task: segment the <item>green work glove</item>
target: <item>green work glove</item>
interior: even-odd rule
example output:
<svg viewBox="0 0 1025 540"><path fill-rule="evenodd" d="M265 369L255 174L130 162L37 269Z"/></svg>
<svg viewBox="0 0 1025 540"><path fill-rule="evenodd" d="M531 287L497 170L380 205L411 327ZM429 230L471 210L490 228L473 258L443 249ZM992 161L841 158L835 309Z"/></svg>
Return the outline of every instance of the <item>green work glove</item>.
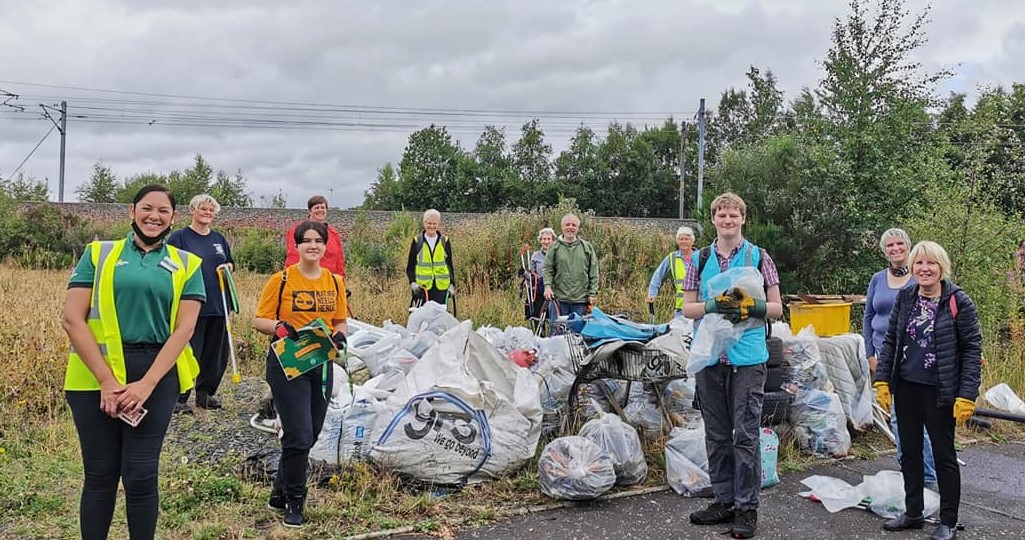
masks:
<svg viewBox="0 0 1025 540"><path fill-rule="evenodd" d="M731 311L735 311L739 306L739 299L730 291L705 301L705 313L716 313L723 314Z"/></svg>
<svg viewBox="0 0 1025 540"><path fill-rule="evenodd" d="M746 320L751 317L764 319L767 311L766 301L753 298L742 291L738 291L741 298L739 304L739 318L738 322Z"/></svg>

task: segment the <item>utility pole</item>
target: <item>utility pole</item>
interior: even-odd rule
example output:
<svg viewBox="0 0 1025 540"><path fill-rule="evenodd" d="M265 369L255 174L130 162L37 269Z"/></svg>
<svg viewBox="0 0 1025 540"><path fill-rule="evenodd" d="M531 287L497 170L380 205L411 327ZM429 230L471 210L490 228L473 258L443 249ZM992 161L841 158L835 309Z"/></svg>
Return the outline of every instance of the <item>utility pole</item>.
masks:
<svg viewBox="0 0 1025 540"><path fill-rule="evenodd" d="M66 135L67 105L62 99L61 106L61 117L59 130L61 135L60 152L58 202L64 202L65 175Z"/></svg>
<svg viewBox="0 0 1025 540"><path fill-rule="evenodd" d="M57 110L52 107L46 105L40 104L40 106L43 110L43 116L51 121L56 127L60 133L61 137L59 174L58 195L58 202L64 202L65 170L66 131L67 107L66 101L61 101L60 116L59 121L54 119L48 110L52 109Z"/></svg>
<svg viewBox="0 0 1025 540"><path fill-rule="evenodd" d="M686 218L685 199L685 171L686 165L685 152L688 126L686 121L681 121L681 139L679 164L680 168L679 179L679 217L681 220Z"/></svg>
<svg viewBox="0 0 1025 540"><path fill-rule="evenodd" d="M703 176L704 170L704 160L706 137L706 122L705 99L701 97L698 114L698 166L696 208L696 215L699 215L702 207Z"/></svg>

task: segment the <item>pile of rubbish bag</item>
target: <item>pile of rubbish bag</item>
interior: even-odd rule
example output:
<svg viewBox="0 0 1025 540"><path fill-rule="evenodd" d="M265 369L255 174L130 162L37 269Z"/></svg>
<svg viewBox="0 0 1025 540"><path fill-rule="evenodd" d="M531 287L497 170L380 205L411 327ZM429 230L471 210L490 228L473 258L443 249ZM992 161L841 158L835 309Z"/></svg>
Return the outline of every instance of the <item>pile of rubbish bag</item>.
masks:
<svg viewBox="0 0 1025 540"><path fill-rule="evenodd" d="M350 319L349 356L345 370L334 370L336 379L324 426L311 453L311 459L338 466L365 459L409 479L432 485L465 485L505 476L521 468L535 455L541 434L543 413L540 387L535 374L513 362L485 337L489 331L473 332L470 321L457 322L441 305L429 301L411 313L406 327L386 322L381 328ZM502 347L518 347L521 332L503 333Z"/></svg>
<svg viewBox="0 0 1025 540"><path fill-rule="evenodd" d="M576 411L567 411L581 359L574 358L573 343L564 336L538 337L527 327L481 327L474 331L470 321L458 321L439 304L429 302L412 311L405 326L386 321L380 327L351 319L347 368L334 370L335 382L323 428L311 452L311 459L338 466L366 460L411 480L427 484L461 486L506 476L525 466L536 454L541 439L551 440L539 455L541 490L555 499L580 500L595 498L615 486L643 483L648 472L643 443L645 438L669 432L664 446L668 483L679 494L694 496L710 490L703 422L695 406L694 377L682 376L659 386L610 378L588 380L578 388ZM842 458L851 451L850 426L863 425L867 378L858 365L823 359L819 340L808 328L793 336L787 324L775 323L772 334L783 339L786 372L783 388L794 395L789 414L800 449L813 454ZM603 361L598 349L612 355L625 342L655 347L692 369L700 369L688 347L692 327L689 320L677 319L666 325L642 325L599 313L578 325L589 343L589 361ZM764 488L779 482L776 464L780 439L771 429L763 428L760 442ZM576 434L560 438L569 412L586 421ZM856 340L837 345L842 348L858 347ZM701 346L714 350L723 344L706 343ZM668 420L656 403L665 402ZM1008 399L997 389L993 399ZM619 410L626 419L606 411Z"/></svg>

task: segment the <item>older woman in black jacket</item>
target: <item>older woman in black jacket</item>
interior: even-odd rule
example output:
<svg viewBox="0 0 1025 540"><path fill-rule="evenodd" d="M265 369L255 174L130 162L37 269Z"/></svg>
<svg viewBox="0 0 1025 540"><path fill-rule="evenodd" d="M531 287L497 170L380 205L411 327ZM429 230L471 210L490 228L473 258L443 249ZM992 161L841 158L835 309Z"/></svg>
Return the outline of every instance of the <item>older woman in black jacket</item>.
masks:
<svg viewBox="0 0 1025 540"><path fill-rule="evenodd" d="M878 403L888 411L891 401L895 407L900 438L904 446L901 461L901 469L904 481L906 513L884 523L883 528L889 531L923 528L924 522L924 471L921 433L924 426L932 440L940 494L940 523L930 538L936 540L955 539L960 493L960 473L954 444L955 424L966 422L973 414L980 384L981 360L981 334L975 306L967 294L948 280L951 266L947 252L935 242L923 241L914 246L910 256L912 271L918 285L899 291L879 356L874 385Z"/></svg>

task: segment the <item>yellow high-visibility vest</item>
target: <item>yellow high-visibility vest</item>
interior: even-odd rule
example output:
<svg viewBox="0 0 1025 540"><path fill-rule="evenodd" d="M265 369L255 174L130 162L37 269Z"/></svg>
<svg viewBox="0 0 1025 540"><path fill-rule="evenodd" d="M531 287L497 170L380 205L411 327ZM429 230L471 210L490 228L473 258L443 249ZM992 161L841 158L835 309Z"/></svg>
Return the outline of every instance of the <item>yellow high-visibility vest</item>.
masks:
<svg viewBox="0 0 1025 540"><path fill-rule="evenodd" d="M673 277L675 289L675 310L682 310L684 299L684 293L683 286L686 273L686 268L684 263L684 259L677 252L673 252L670 257L670 268Z"/></svg>
<svg viewBox="0 0 1025 540"><path fill-rule="evenodd" d="M122 384L127 384L124 351L114 300L114 270L127 241L123 239L116 241L93 241L91 247L91 254L95 272L87 324L103 355L118 382ZM168 245L168 256L177 267L172 273L173 296L169 322L172 333L175 326L182 292L188 279L201 268L201 257ZM96 377L73 348L69 355L64 386L64 390L99 390L100 385ZM181 392L192 389L199 372L199 365L190 345L186 345L176 361L176 365Z"/></svg>
<svg viewBox="0 0 1025 540"><path fill-rule="evenodd" d="M424 237L420 252L417 259L416 268L416 282L426 289L431 289L433 281L434 290L447 291L452 283L447 263L447 256L444 246L444 237L439 233L433 254L428 243Z"/></svg>

